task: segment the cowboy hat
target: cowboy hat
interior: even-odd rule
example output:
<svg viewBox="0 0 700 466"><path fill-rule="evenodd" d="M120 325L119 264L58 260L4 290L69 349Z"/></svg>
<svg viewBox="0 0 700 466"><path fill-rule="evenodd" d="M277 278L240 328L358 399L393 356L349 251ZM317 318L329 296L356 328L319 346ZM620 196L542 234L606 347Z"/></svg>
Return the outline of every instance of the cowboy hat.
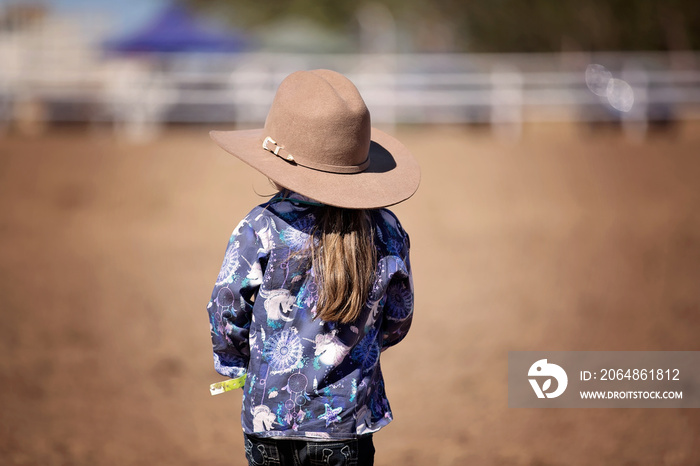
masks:
<svg viewBox="0 0 700 466"><path fill-rule="evenodd" d="M223 149L239 158L281 186L325 204L345 208L377 208L395 204L410 198L417 190L420 180L420 168L406 147L393 137L371 126L369 111L357 89L347 77L330 70L296 71L285 78L279 86L262 129L210 132L212 139Z"/></svg>

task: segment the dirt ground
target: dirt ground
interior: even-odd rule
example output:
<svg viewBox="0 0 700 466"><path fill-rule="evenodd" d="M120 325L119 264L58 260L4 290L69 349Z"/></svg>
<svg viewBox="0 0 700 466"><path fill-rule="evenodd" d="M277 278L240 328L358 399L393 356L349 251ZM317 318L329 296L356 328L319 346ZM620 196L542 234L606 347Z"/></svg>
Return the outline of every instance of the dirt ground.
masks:
<svg viewBox="0 0 700 466"><path fill-rule="evenodd" d="M516 350L700 350L700 124L685 124L673 134L655 134L643 144L628 141L615 132L556 125L529 126L518 143L498 142L487 132L459 127L399 128L395 133L415 153L423 168L422 185L413 199L394 208L411 236L416 292L415 324L405 342L381 356L395 421L375 436L377 465L700 465L700 409L509 409L507 397L507 353ZM213 371L206 307L231 229L270 190L264 178L211 143L204 128L170 129L154 142L136 145L120 141L107 132L76 127L29 138L7 133L0 140L0 463L11 465L243 465L244 459L239 420L240 392L211 397L207 385L222 378Z"/></svg>

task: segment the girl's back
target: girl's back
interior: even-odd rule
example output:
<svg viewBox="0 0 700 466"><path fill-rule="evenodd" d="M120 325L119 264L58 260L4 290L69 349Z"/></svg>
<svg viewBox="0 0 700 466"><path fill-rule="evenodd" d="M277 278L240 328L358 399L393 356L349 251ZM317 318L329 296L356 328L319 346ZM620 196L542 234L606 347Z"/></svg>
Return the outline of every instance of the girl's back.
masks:
<svg viewBox="0 0 700 466"><path fill-rule="evenodd" d="M281 193L265 204L254 208L233 232L209 307L217 370L223 375L235 377L247 372L242 417L244 432L261 436L332 438L349 438L374 432L391 421L392 417L379 364L379 352L400 341L405 335L411 323L413 299L409 254L409 240L395 216L387 209L368 210L376 253L376 269L366 271L372 278L369 296L358 317L348 324L317 319L318 286L310 252L310 245L322 206L296 193Z"/></svg>

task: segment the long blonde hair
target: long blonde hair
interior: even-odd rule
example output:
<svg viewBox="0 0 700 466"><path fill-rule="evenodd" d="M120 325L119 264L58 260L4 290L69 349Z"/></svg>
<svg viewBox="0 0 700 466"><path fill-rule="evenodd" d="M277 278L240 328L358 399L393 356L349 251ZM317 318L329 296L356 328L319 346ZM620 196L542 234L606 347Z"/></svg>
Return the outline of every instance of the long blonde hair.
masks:
<svg viewBox="0 0 700 466"><path fill-rule="evenodd" d="M348 323L355 321L366 303L373 284L377 259L374 242L374 231L369 210L344 209L325 205L318 208L316 215L317 219L316 225L310 246L312 260L318 286L318 297L316 316L325 321Z"/></svg>

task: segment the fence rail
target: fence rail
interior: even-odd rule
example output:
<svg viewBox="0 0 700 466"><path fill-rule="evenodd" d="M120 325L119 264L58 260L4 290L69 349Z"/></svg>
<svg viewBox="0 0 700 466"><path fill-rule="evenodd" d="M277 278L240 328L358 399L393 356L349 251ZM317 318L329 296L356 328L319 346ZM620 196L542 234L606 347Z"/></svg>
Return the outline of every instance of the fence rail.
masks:
<svg viewBox="0 0 700 466"><path fill-rule="evenodd" d="M42 50L43 60L36 60L37 54L6 42L4 66L0 70L0 125L33 113L24 111L29 104L39 108L33 117L50 121L105 121L136 128L168 122L216 122L248 125L262 123L277 86L286 75L298 69L331 68L343 72L354 81L365 98L375 123L390 125L400 123L489 123L495 126L508 127L517 135L523 122L547 120L589 121L618 121L644 132L648 123L658 120L697 118L700 114L700 55L693 53L603 53L474 55L470 54L396 55L323 55L263 54L208 55L171 54L142 57L105 57L95 53L92 60L64 59L71 49L60 48L55 54ZM81 64L62 68L62 62Z"/></svg>

